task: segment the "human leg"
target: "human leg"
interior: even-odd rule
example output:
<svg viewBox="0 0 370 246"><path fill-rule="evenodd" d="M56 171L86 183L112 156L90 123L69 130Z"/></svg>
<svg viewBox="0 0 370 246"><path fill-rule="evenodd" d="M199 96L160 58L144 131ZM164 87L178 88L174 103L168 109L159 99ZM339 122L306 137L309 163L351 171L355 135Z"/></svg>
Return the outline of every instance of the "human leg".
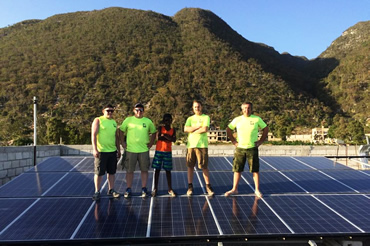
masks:
<svg viewBox="0 0 370 246"><path fill-rule="evenodd" d="M95 158L94 161L94 184L95 192L93 195L92 199L96 201L100 200L100 189L103 176L105 174L106 170L106 162L103 160L102 162L102 156L104 156L103 153L100 153L99 158Z"/></svg>
<svg viewBox="0 0 370 246"><path fill-rule="evenodd" d="M127 188L131 188L133 182L134 172L126 172L126 180Z"/></svg>
<svg viewBox="0 0 370 246"><path fill-rule="evenodd" d="M241 176L242 172L234 172L233 179L233 185L232 189L226 192L225 195L226 196L228 196L238 194L238 186Z"/></svg>
<svg viewBox="0 0 370 246"><path fill-rule="evenodd" d="M101 183L103 176L100 176L96 174L94 176L94 180L95 192L99 192L100 190Z"/></svg>
<svg viewBox="0 0 370 246"><path fill-rule="evenodd" d="M114 188L115 176L115 174L109 174L108 172L107 176L108 182L108 190L110 190Z"/></svg>
<svg viewBox="0 0 370 246"><path fill-rule="evenodd" d="M259 173L257 172L253 172L253 178L255 186L255 195L259 198L261 198L263 196L261 192L260 193L259 184Z"/></svg>
<svg viewBox="0 0 370 246"><path fill-rule="evenodd" d="M154 189L157 190L158 190L159 176L161 171L160 169L156 169L155 171L154 180Z"/></svg>
<svg viewBox="0 0 370 246"><path fill-rule="evenodd" d="M148 175L148 171L150 166L150 162L149 151L146 152L138 153L138 159L139 165L141 172L142 190L142 197L146 197L148 192L146 187L147 185Z"/></svg>
<svg viewBox="0 0 370 246"><path fill-rule="evenodd" d="M235 195L233 194L238 194L238 186L242 173L244 170L246 159L246 150L241 148L236 148L234 155L232 172L233 171L234 172L233 177L233 185L232 189L226 192L225 195L226 196Z"/></svg>
<svg viewBox="0 0 370 246"><path fill-rule="evenodd" d="M147 183L148 175L148 171L141 171L141 177L142 183L142 187L146 187Z"/></svg>
<svg viewBox="0 0 370 246"><path fill-rule="evenodd" d="M248 149L248 160L250 168L250 172L252 172L255 188L255 193L256 197L260 198L262 197L262 193L260 192L259 183L259 161L258 148L251 148L253 149Z"/></svg>
<svg viewBox="0 0 370 246"><path fill-rule="evenodd" d="M186 165L188 169L187 176L188 180L188 184L192 184L194 172L194 169L196 161L195 150L193 148L189 148L187 149L186 158Z"/></svg>
<svg viewBox="0 0 370 246"><path fill-rule="evenodd" d="M171 171L166 171L166 176L168 187L168 191L171 191L172 189L172 182Z"/></svg>
<svg viewBox="0 0 370 246"><path fill-rule="evenodd" d="M114 189L115 177L115 175L117 167L117 152L111 152L106 154L106 165L108 184L108 190L109 192Z"/></svg>

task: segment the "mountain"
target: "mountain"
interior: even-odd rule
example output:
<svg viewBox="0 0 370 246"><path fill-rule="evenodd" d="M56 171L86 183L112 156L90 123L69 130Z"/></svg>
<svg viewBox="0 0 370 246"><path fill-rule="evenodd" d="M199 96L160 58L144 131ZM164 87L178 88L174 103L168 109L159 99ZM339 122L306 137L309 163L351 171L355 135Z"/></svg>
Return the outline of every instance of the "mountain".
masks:
<svg viewBox="0 0 370 246"><path fill-rule="evenodd" d="M338 103L341 109L346 113L357 119L370 119L370 92L369 94L370 85L370 21L365 22L360 22L346 30L340 37L333 41L329 48L320 55L318 59L336 59L340 63L322 80L325 87Z"/></svg>
<svg viewBox="0 0 370 246"><path fill-rule="evenodd" d="M61 136L66 144L79 144L90 143L90 128L94 117L101 115L102 105L109 103L116 105L115 119L120 124L124 118L132 114L132 107L137 102L142 102L146 108L145 116L150 117L157 126L164 113L171 113L174 117L174 126L179 129L179 137L183 136L182 129L186 119L191 113L191 104L194 99L203 100L205 112L211 116L213 126L224 128L232 118L240 114L240 104L245 101L254 101L254 111L267 122L275 136L283 136L298 128L309 128L318 126L324 121L330 123L335 114L347 110L336 93L337 85L331 82L332 74L350 55L343 56L328 54L311 61L301 57L294 57L287 54L280 54L267 45L250 42L238 34L221 19L210 11L192 8L182 9L172 17L149 11L118 8L109 8L104 10L56 15L46 19L24 21L0 30L0 97L1 119L0 141L3 145L28 143L32 138L33 109L33 95L38 97L38 144L57 143ZM363 114L355 114L359 119L363 119Z"/></svg>

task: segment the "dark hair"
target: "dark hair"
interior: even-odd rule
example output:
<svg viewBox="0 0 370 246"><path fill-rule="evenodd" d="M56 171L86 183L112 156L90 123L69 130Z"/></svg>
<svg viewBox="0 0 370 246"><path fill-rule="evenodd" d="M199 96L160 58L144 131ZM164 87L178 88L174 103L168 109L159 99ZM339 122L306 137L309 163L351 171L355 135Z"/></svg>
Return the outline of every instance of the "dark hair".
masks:
<svg viewBox="0 0 370 246"><path fill-rule="evenodd" d="M241 107L244 105L250 105L252 108L253 110L253 103L251 102L245 102L243 103L242 103Z"/></svg>
<svg viewBox="0 0 370 246"><path fill-rule="evenodd" d="M168 119L172 120L172 115L167 113L163 115L162 121L166 120L164 119Z"/></svg>
<svg viewBox="0 0 370 246"><path fill-rule="evenodd" d="M103 109L108 108L115 108L112 104L108 104L104 106Z"/></svg>
<svg viewBox="0 0 370 246"><path fill-rule="evenodd" d="M201 105L202 107L203 105L203 103L199 100L193 100L192 106L194 103L197 103Z"/></svg>

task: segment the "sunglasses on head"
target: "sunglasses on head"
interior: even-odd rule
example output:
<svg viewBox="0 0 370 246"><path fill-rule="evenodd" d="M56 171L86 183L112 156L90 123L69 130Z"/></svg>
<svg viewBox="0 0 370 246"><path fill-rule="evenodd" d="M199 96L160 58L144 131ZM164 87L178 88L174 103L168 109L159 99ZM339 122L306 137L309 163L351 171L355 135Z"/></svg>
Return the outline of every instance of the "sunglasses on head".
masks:
<svg viewBox="0 0 370 246"><path fill-rule="evenodd" d="M145 111L141 108L135 108L135 111L138 112L142 112Z"/></svg>

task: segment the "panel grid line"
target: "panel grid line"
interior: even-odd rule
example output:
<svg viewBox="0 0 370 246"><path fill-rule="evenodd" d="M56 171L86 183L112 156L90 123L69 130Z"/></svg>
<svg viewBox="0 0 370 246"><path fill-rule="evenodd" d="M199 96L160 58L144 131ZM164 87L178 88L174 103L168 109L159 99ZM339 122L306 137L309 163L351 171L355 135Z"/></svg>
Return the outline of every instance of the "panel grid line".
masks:
<svg viewBox="0 0 370 246"><path fill-rule="evenodd" d="M279 219L291 232L292 233L294 234L295 232L290 227L278 214L265 200L263 197L261 199L269 208ZM242 175L242 179L251 187L254 192L255 190L249 183L244 176L245 175ZM232 163L225 157L224 157L231 166L232 166Z"/></svg>
<svg viewBox="0 0 370 246"><path fill-rule="evenodd" d="M357 193L361 193L360 192L353 188L336 179L328 174L311 166L310 165L303 162L293 157L290 157L293 159L305 165L310 167L326 176L335 181L341 184Z"/></svg>
<svg viewBox="0 0 370 246"><path fill-rule="evenodd" d="M313 195L310 195L326 207L332 211L340 217L349 223L356 228L361 232L364 233L365 231L360 228L338 212L329 206L319 199Z"/></svg>
<svg viewBox="0 0 370 246"><path fill-rule="evenodd" d="M211 213L213 217L218 230L220 235L223 235L223 232L221 228L217 218L215 214L209 199L207 195L205 197L207 202L208 202ZM203 191L203 193L206 193L205 189L202 183L198 172L195 170L197 177L199 181L201 187Z"/></svg>

